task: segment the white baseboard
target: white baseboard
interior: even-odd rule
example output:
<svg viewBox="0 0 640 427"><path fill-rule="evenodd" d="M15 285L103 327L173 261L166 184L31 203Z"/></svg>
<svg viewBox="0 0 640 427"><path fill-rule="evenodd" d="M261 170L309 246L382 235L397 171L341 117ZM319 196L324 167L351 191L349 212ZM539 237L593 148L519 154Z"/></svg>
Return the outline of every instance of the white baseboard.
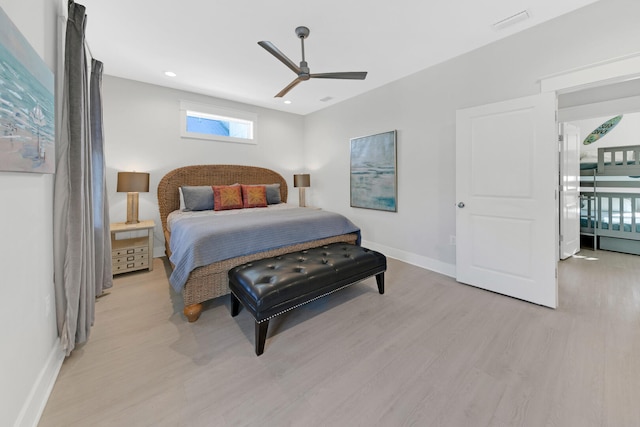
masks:
<svg viewBox="0 0 640 427"><path fill-rule="evenodd" d="M419 255L383 245L368 241L362 240L362 246L382 253L386 256L429 270L454 278L456 277L456 269L455 265L443 262Z"/></svg>
<svg viewBox="0 0 640 427"><path fill-rule="evenodd" d="M14 427L37 427L41 416L43 412L56 380L65 357L59 337L55 342L44 367L41 370L16 420Z"/></svg>

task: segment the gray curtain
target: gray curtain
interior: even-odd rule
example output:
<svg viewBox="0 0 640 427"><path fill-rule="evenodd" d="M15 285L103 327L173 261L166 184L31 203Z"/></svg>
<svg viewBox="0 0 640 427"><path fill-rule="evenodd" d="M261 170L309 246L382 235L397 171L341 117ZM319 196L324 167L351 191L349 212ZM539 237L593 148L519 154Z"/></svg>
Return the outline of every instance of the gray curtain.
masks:
<svg viewBox="0 0 640 427"><path fill-rule="evenodd" d="M109 211L106 183L106 168L105 164L102 103L102 83L103 63L92 58L90 89L90 120L93 180L93 202L95 257L96 261L95 296L103 295L104 290L112 287L112 259L110 233L109 228L110 224Z"/></svg>
<svg viewBox="0 0 640 427"><path fill-rule="evenodd" d="M56 150L56 172L54 194L54 277L58 331L64 350L68 356L76 345L87 341L94 319L95 297L101 294L103 289L111 286L110 242L108 228L108 204L105 192L103 144L101 123L92 124L90 120L102 117L101 107L96 114L91 108L89 71L84 39L86 20L85 7L69 0L68 17L66 30L63 98L61 116L61 129ZM102 64L98 64L100 71L97 78L99 94ZM93 133L100 134L99 141L92 141ZM93 99L99 103L102 98L98 95Z"/></svg>

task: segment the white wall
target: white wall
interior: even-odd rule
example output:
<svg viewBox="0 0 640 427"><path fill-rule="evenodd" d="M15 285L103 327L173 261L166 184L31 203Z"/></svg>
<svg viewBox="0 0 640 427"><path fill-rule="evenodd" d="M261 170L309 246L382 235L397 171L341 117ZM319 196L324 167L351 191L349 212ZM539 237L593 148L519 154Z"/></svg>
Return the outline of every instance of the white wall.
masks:
<svg viewBox="0 0 640 427"><path fill-rule="evenodd" d="M152 219L156 220L154 256L164 256L164 237L161 229L157 201L157 185L161 178L172 169L188 165L201 164L244 164L264 167L278 171L289 183L289 202L296 203L298 194L293 188L292 175L303 170L303 120L301 116L138 82L105 75L103 79L103 94L105 141L105 152L107 167L107 182L111 222L123 222L126 218L126 193L115 193L118 171L150 172L150 193L140 193L139 219ZM181 138L180 129L179 103L183 100L215 105L236 110L249 111L258 115L257 145ZM104 71L108 74L108 63Z"/></svg>
<svg viewBox="0 0 640 427"><path fill-rule="evenodd" d="M464 108L539 93L539 81L542 77L638 51L640 4L637 0L602 0L595 4L385 86L305 117L305 160L313 175L313 185L309 192L310 203L345 214L363 228L363 242L404 260L451 275L455 274L455 247L450 244L450 236L455 235L455 111ZM393 213L353 208L349 208L349 138L386 131L398 129L398 213Z"/></svg>
<svg viewBox="0 0 640 427"><path fill-rule="evenodd" d="M2 284L0 288L0 317L2 350L0 354L0 425L34 425L40 414L62 358L57 342L53 286L53 239L52 216L54 175L0 172L0 198L3 208L0 213L0 270L2 274ZM0 6L53 71L56 61L56 30L57 0L0 0Z"/></svg>

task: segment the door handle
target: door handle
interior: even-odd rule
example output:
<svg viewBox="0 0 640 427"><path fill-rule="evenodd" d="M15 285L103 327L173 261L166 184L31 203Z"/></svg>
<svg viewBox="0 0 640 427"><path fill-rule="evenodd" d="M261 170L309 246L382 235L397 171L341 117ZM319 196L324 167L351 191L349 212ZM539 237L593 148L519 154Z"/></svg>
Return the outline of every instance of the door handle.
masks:
<svg viewBox="0 0 640 427"><path fill-rule="evenodd" d="M457 204L458 208L464 208L465 206L466 205L462 202L460 202Z"/></svg>

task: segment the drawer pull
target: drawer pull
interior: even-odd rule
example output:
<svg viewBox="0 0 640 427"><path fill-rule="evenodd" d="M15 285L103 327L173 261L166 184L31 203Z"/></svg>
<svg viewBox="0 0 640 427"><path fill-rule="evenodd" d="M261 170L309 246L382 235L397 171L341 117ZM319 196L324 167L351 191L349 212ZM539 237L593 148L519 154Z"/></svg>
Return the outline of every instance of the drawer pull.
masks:
<svg viewBox="0 0 640 427"><path fill-rule="evenodd" d="M127 249L127 254L133 254L135 251L135 249Z"/></svg>

